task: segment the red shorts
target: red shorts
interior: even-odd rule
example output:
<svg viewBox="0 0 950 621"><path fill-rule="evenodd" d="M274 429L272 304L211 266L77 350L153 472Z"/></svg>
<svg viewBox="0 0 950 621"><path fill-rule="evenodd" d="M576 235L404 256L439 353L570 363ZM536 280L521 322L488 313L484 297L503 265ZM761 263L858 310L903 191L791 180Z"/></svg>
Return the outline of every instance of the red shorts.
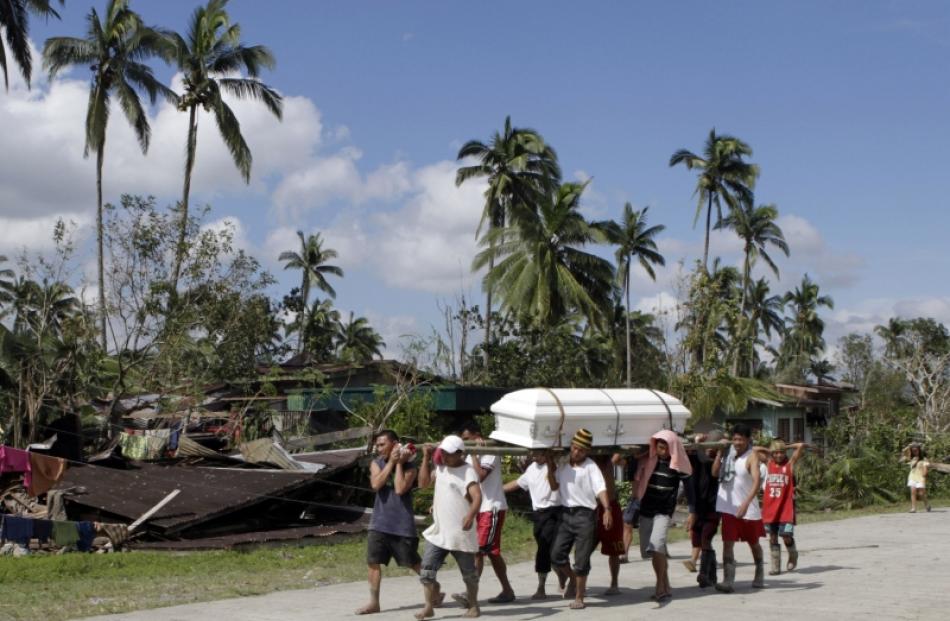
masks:
<svg viewBox="0 0 950 621"><path fill-rule="evenodd" d="M623 517L622 510L618 502L612 501L610 504L612 519L612 528L608 531L603 528L603 508L599 505L596 513L597 533L597 540L600 544L602 554L608 556L620 556L624 554L623 530Z"/></svg>
<svg viewBox="0 0 950 621"><path fill-rule="evenodd" d="M758 539L765 536L765 531L762 519L754 520L750 520L740 519L730 514L722 513L722 541L729 542L741 541L749 543L756 543Z"/></svg>
<svg viewBox="0 0 950 621"><path fill-rule="evenodd" d="M480 555L500 556L501 552L501 535L506 513L506 510L496 510L494 511L482 512L477 515L477 531L479 550Z"/></svg>

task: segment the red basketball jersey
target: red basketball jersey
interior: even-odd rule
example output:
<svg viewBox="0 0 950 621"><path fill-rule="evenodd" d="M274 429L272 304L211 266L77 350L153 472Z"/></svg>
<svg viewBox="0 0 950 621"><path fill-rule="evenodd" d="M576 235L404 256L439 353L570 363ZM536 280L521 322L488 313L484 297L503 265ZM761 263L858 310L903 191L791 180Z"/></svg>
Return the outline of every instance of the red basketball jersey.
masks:
<svg viewBox="0 0 950 621"><path fill-rule="evenodd" d="M789 462L780 465L771 459L767 465L767 473L762 510L763 519L764 523L795 523L794 490L794 477Z"/></svg>

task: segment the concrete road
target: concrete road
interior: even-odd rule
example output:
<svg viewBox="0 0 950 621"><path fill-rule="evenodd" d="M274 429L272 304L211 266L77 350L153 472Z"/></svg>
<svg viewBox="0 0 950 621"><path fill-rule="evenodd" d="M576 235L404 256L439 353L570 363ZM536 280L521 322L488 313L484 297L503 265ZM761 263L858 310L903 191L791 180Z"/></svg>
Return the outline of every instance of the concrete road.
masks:
<svg viewBox="0 0 950 621"><path fill-rule="evenodd" d="M797 536L801 556L798 571L768 578L768 589L754 592L749 585L754 573L747 546L738 553L737 593L729 595L699 589L680 561L690 553L687 541L672 544L671 580L675 598L661 607L649 600L653 577L649 563L637 560L621 567L622 595L607 598L598 596L608 582L606 559L595 552L588 611L570 611L565 600L552 598L542 603L528 600L537 582L530 562L512 566L510 574L519 599L515 604L482 606L483 617L524 620L544 618L566 621L572 619L625 620L646 618L723 620L806 619L810 621L856 619L950 619L950 581L944 563L950 560L950 509L940 508L931 513L881 515L799 526ZM227 621L315 621L358 618L351 612L366 600L366 584L353 583L108 616L98 620L171 621L199 619ZM418 580L406 577L382 581L383 614L360 618L411 619L422 598ZM461 591L461 581L456 569L447 567L440 576L448 592ZM481 592L483 599L497 594L498 585L490 569L486 569ZM438 610L436 618L458 619L462 610L453 604Z"/></svg>

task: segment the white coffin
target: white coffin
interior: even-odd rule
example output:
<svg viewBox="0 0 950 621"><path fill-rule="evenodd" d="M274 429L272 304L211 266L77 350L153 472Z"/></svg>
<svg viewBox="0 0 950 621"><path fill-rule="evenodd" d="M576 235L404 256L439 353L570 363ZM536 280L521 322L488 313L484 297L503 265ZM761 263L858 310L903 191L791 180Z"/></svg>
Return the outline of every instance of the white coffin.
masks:
<svg viewBox="0 0 950 621"><path fill-rule="evenodd" d="M574 434L580 427L592 432L594 446L605 446L647 444L652 435L662 429L672 429L682 434L690 414L680 401L665 393L643 389L552 389L534 388L511 392L490 407L495 416L496 428L490 435L492 439L528 448L543 448L557 446L568 447ZM555 393L564 411L564 422L559 434L561 410L551 392Z"/></svg>

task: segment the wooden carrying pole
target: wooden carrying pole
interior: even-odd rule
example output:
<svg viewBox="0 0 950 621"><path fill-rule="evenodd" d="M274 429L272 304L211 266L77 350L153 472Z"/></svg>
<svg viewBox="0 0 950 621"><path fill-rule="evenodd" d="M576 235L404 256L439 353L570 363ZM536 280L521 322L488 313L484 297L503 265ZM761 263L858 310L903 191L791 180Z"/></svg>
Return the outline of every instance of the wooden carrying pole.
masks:
<svg viewBox="0 0 950 621"><path fill-rule="evenodd" d="M466 443L465 448L466 452L482 455L519 456L528 456L532 451L543 450L548 450L558 454L567 452L570 448L543 448L531 449L518 446L495 443L480 445L473 443ZM589 455L611 455L616 453L627 454L634 454L643 453L648 449L648 445L625 445L621 446L594 447L589 451ZM699 443L684 443L684 447L687 451L694 450L699 450L724 446L721 442L703 442Z"/></svg>

